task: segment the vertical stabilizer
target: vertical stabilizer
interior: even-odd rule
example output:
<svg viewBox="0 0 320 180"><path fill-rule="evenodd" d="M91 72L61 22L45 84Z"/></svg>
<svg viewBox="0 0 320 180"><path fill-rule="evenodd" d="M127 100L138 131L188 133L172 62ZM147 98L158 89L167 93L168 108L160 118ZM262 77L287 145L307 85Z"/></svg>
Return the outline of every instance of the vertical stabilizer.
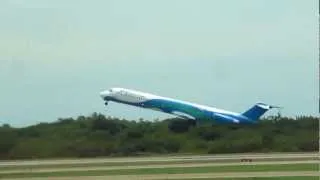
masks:
<svg viewBox="0 0 320 180"><path fill-rule="evenodd" d="M264 113L273 108L280 108L278 107L269 105L262 103L258 103L256 104L251 108L242 114L242 115L247 117L248 118L254 121L258 120Z"/></svg>

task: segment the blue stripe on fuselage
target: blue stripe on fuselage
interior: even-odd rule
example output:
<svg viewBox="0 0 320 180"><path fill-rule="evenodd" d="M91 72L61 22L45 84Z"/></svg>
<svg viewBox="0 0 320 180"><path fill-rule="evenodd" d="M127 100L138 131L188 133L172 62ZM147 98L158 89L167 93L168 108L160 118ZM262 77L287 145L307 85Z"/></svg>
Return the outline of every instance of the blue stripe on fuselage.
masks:
<svg viewBox="0 0 320 180"><path fill-rule="evenodd" d="M163 99L152 99L136 103L129 102L116 99L112 97L107 97L103 99L106 101L112 101L134 106L152 109L156 109L166 113L173 114L175 111L188 114L196 119L203 120L214 120L220 123L231 123L231 118L239 120L239 123L244 124L251 124L255 122L253 121L252 121L246 117L239 115L240 116L222 113L218 113L200 109L197 107L187 104L179 102ZM220 118L215 117L215 114L220 114L230 118L224 118L220 117Z"/></svg>

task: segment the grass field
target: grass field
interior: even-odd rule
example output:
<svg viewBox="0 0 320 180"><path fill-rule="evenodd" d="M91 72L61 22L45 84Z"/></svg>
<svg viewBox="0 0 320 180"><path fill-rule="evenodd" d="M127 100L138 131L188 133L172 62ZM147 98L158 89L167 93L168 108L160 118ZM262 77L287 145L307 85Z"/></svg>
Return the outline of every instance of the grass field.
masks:
<svg viewBox="0 0 320 180"><path fill-rule="evenodd" d="M225 178L223 179L230 180L319 180L319 177L315 176L296 176L298 177L291 176L288 176L284 177L257 177L235 178ZM191 180L206 180L210 179L215 180L222 179L220 178L194 178ZM177 180L187 180L185 179L174 179Z"/></svg>
<svg viewBox="0 0 320 180"><path fill-rule="evenodd" d="M74 163L70 164L67 163L58 165L59 163L41 165L39 164L26 165L17 163L16 165L11 164L7 166L0 163L0 179L20 178L27 179L36 179L50 178L57 179L61 178L76 179L133 179L208 179L237 179L241 180L246 179L262 180L267 179L273 180L280 179L288 180L305 179L319 179L319 162L316 155L309 157L304 157L299 159L295 158L279 159L278 157L273 159L268 158L264 161L261 159L243 163L238 160L234 160L226 159L226 161L218 158L215 162L214 158L209 160L195 158L187 161L180 160L167 162L165 161L157 161L141 162L137 161L127 162L107 162L97 163L92 160L92 163L78 164Z"/></svg>
<svg viewBox="0 0 320 180"><path fill-rule="evenodd" d="M201 173L224 172L259 172L270 171L274 172L281 171L281 172L286 171L318 171L318 164L281 164L279 165L252 165L240 166L242 165L234 166L226 166L198 167L194 167L164 168L160 168L138 169L130 169L108 170L101 170L79 171L52 172L32 172L26 173L12 173L4 174L6 173L0 175L1 178L6 178L11 177L9 178L26 177L49 177L82 176L92 176L115 175L134 175L157 174L174 174L197 173Z"/></svg>

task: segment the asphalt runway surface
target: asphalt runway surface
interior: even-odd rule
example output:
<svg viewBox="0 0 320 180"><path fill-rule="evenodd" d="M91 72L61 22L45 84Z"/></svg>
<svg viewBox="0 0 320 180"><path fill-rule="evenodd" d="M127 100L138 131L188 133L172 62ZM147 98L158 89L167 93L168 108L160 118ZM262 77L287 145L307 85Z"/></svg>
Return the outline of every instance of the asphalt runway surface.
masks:
<svg viewBox="0 0 320 180"><path fill-rule="evenodd" d="M110 158L89 158L73 159L53 160L55 159L49 160L28 160L6 161L0 161L0 167L7 166L11 166L34 165L38 165L69 164L88 164L95 163L130 162L151 162L155 161L159 162L180 161L193 161L210 160L214 161L215 160L238 160L246 158L247 159L264 159L287 158L306 158L319 157L320 153L273 153L267 154L235 154L213 155L190 155L180 156L146 157L132 157Z"/></svg>
<svg viewBox="0 0 320 180"><path fill-rule="evenodd" d="M204 155L182 156L144 157L112 158L100 158L76 159L54 160L40 160L6 161L0 161L0 167L15 167L24 166L17 169L0 170L0 177L3 172L7 174L14 173L29 173L75 171L104 170L129 169L158 168L183 167L229 166L232 165L250 165L273 164L287 164L310 163L319 163L319 153L292 153L290 154L278 153L272 154L236 154L214 155ZM46 177L44 179L73 180L73 179L80 180L84 179L93 180L108 179L121 180L128 179L132 180L139 179L181 179L204 178L241 177L261 177L284 176L320 176L319 172L313 171L292 171L288 172L241 172L207 173L185 174L167 174L133 175L117 175L95 176L83 176L61 177ZM131 165L119 165L97 166L97 163L118 163L121 162L130 162ZM132 162L163 162L163 164L137 165L132 164ZM88 167L58 167L62 164L68 165L77 164L83 164ZM199 161L194 163L190 163L166 164L166 162L172 162L175 161ZM31 166L40 166L42 165L57 165L57 167L39 168ZM44 177L40 178L18 178L23 180L32 179L36 180L43 179ZM221 160L238 160L238 162L221 162ZM241 159L252 159L252 162L241 162ZM311 158L314 160L295 160L300 158ZM271 160L279 158L288 160L273 161ZM256 159L265 160L269 160L267 161L254 162ZM198 162L202 160L210 161L211 162L204 163ZM213 162L216 160L220 160L217 162ZM29 166L31 168L25 168Z"/></svg>
<svg viewBox="0 0 320 180"><path fill-rule="evenodd" d="M4 170L0 171L0 174L13 173L25 173L38 172L36 173L43 172L57 172L78 171L82 171L103 170L110 170L131 169L139 169L160 168L164 168L185 167L205 167L220 166L224 166L245 165L264 165L295 164L312 164L320 162L315 160L314 160L311 160L307 161L279 161L257 162L245 162L223 163L199 163L181 164L177 164L149 165L132 165L128 166L124 165L118 166L94 167L96 166L81 167L59 168L60 167L54 168L45 168L41 169L33 168L29 168L14 170Z"/></svg>

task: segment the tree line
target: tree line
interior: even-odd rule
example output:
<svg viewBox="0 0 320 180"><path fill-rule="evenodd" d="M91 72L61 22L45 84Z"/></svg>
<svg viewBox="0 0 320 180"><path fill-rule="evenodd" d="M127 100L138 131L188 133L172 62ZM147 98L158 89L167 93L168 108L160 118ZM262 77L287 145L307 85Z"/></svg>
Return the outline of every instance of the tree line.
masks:
<svg viewBox="0 0 320 180"><path fill-rule="evenodd" d="M117 156L125 156L158 154L179 153L207 154L230 153L263 152L299 152L318 151L319 147L319 117L305 116L293 118L272 116L264 118L258 124L250 125L222 124L208 123L198 124L191 120L186 120L174 118L160 121L149 121L141 119L136 121L107 117L101 114L94 113L89 116L80 116L76 118L62 118L50 123L41 123L31 126L20 128L11 127L7 124L0 126L0 159L18 159L43 158Z"/></svg>

